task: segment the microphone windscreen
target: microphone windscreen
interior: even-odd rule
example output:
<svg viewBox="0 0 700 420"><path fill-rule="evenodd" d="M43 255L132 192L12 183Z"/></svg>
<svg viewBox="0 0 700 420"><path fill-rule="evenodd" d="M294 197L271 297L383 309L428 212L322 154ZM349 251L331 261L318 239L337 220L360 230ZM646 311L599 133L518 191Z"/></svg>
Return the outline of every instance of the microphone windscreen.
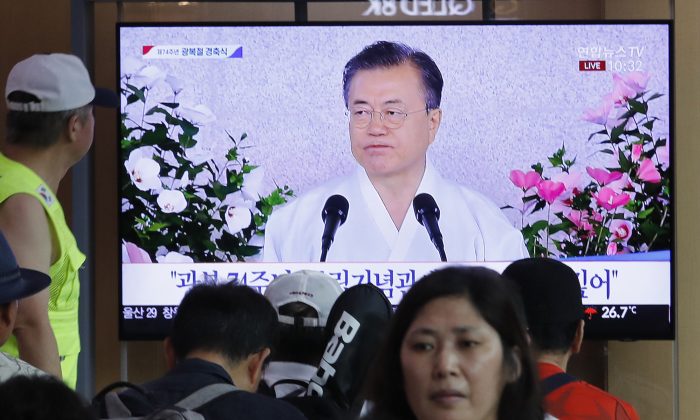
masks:
<svg viewBox="0 0 700 420"><path fill-rule="evenodd" d="M322 220L325 222L328 214L333 214L339 216L341 225L346 221L348 213L349 207L349 203L347 199L341 195L337 194L328 198L323 208L322 215Z"/></svg>
<svg viewBox="0 0 700 420"><path fill-rule="evenodd" d="M439 221L440 215L440 211L435 200L430 194L426 193L421 193L416 196L413 201L413 205L414 211L415 216L421 225L423 225L423 215L428 214L434 214Z"/></svg>

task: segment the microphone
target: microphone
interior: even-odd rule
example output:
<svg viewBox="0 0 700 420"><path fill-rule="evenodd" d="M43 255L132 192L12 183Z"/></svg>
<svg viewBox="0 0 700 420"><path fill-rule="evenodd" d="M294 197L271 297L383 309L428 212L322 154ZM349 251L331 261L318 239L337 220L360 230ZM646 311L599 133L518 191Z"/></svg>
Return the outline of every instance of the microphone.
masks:
<svg viewBox="0 0 700 420"><path fill-rule="evenodd" d="M419 223L425 227L430 238L430 239L440 254L441 261L446 262L447 260L444 248L443 239L439 227L438 222L440 215L440 211L437 204L432 196L426 193L421 193L415 197L413 201L414 213Z"/></svg>
<svg viewBox="0 0 700 420"><path fill-rule="evenodd" d="M346 221L348 213L349 205L348 201L344 196L336 194L328 198L322 211L321 217L325 225L322 237L322 248L320 262L325 262L326 260L327 253L334 239L335 234L339 226L340 226Z"/></svg>

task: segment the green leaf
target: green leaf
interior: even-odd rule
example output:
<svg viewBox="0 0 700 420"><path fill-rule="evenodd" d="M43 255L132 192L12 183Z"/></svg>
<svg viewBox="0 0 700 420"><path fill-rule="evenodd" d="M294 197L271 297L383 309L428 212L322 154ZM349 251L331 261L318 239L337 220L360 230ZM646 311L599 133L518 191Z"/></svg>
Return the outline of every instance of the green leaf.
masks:
<svg viewBox="0 0 700 420"><path fill-rule="evenodd" d="M229 161L237 161L238 157L238 152L237 147L230 148L227 154L226 157L228 160Z"/></svg>
<svg viewBox="0 0 700 420"><path fill-rule="evenodd" d="M654 212L655 209L653 207L642 211L637 214L637 218L642 220L645 219Z"/></svg>
<svg viewBox="0 0 700 420"><path fill-rule="evenodd" d="M166 227L171 226L167 223L160 222L156 222L147 228L147 231L152 232L156 232L160 231Z"/></svg>
<svg viewBox="0 0 700 420"><path fill-rule="evenodd" d="M543 166L542 164L538 162L538 163L531 165L531 169L532 169L537 172L540 176L543 174Z"/></svg>
<svg viewBox="0 0 700 420"><path fill-rule="evenodd" d="M212 189L215 195L219 200L223 200L226 196L228 193L226 190L225 186L223 186L220 182L216 181L214 181L212 185Z"/></svg>
<svg viewBox="0 0 700 420"><path fill-rule="evenodd" d="M602 130L593 133L588 137L588 141L590 141L594 136L599 135L607 135L607 131L606 129L602 129Z"/></svg>
<svg viewBox="0 0 700 420"><path fill-rule="evenodd" d="M145 94L146 87L138 88L132 85L127 83L126 85L129 90L140 100L144 103L146 101Z"/></svg>
<svg viewBox="0 0 700 420"><path fill-rule="evenodd" d="M134 94L131 94L127 96L127 105L130 104L134 103L140 100L142 100L138 95Z"/></svg>
<svg viewBox="0 0 700 420"><path fill-rule="evenodd" d="M650 101L658 98L663 96L665 95L658 93L656 93L647 99L647 101Z"/></svg>
<svg viewBox="0 0 700 420"><path fill-rule="evenodd" d="M180 145L185 149L188 149L193 147L198 143L194 138L193 136L185 134L186 133L180 133L178 137Z"/></svg>
<svg viewBox="0 0 700 420"><path fill-rule="evenodd" d="M620 135L624 132L624 129L625 123L622 124L612 129L610 137L612 141L620 140L619 139Z"/></svg>
<svg viewBox="0 0 700 420"><path fill-rule="evenodd" d="M178 107L179 107L179 103L162 102L161 104L169 108L174 109Z"/></svg>
<svg viewBox="0 0 700 420"><path fill-rule="evenodd" d="M186 120L179 120L180 122L179 124L183 131L183 134L189 136L194 136L199 132L199 128L193 125L193 124Z"/></svg>
<svg viewBox="0 0 700 420"><path fill-rule="evenodd" d="M632 168L633 164L627 157L623 150L620 149L618 155L618 161L620 165L622 172L629 172Z"/></svg>
<svg viewBox="0 0 700 420"><path fill-rule="evenodd" d="M533 209L532 212L533 213L540 210L544 208L546 204L546 200L542 200L538 202Z"/></svg>
<svg viewBox="0 0 700 420"><path fill-rule="evenodd" d="M648 111L648 105L645 103L630 99L628 102L630 109L640 114L646 114Z"/></svg>

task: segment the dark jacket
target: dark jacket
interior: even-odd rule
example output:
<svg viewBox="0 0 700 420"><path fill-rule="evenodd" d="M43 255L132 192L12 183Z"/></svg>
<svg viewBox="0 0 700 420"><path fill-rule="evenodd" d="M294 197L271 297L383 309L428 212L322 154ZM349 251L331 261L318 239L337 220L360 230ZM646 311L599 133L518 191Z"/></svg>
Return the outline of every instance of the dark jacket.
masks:
<svg viewBox="0 0 700 420"><path fill-rule="evenodd" d="M134 390L127 390L119 394L120 398L131 411L133 416L143 416L152 412L156 408L171 406L200 388L215 383L226 383L233 384L231 377L220 365L199 359L186 359L178 364L164 376L141 386L149 395L151 400ZM300 411L290 404L280 400L262 395L239 390L225 394L204 405L201 409L196 410L209 420L307 420ZM157 402L154 408L153 401Z"/></svg>

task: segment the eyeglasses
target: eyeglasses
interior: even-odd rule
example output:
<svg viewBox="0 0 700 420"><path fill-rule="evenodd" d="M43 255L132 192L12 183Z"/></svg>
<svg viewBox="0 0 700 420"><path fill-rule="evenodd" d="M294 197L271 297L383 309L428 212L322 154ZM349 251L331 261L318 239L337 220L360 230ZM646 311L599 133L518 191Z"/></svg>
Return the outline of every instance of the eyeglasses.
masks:
<svg viewBox="0 0 700 420"><path fill-rule="evenodd" d="M381 111L377 111L365 108L353 108L346 112L347 117L348 116L353 127L360 129L368 127L372 120L375 113L379 114L380 119L387 128L395 129L401 127L409 114L412 114L420 112L428 112L428 107L413 111L407 112L397 109L389 109Z"/></svg>

